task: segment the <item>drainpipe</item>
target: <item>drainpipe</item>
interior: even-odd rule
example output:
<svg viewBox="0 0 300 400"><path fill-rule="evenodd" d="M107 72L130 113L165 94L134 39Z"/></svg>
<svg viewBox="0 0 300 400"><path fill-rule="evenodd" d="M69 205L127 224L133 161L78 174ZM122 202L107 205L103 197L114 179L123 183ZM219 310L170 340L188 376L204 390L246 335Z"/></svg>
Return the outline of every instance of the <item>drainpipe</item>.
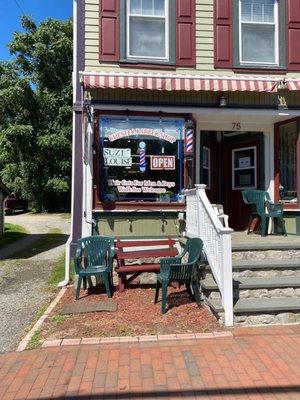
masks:
<svg viewBox="0 0 300 400"><path fill-rule="evenodd" d="M72 177L71 200L71 233L66 243L65 252L66 250L65 265L65 279L58 284L58 287L66 286L69 282L70 278L70 257L71 245L73 238L73 220L74 204L74 200L75 162L75 110L73 110L73 119L72 142ZM77 0L73 0L73 72L72 76L73 84L73 104L77 103L76 102L77 84L77 73L78 75L77 66Z"/></svg>

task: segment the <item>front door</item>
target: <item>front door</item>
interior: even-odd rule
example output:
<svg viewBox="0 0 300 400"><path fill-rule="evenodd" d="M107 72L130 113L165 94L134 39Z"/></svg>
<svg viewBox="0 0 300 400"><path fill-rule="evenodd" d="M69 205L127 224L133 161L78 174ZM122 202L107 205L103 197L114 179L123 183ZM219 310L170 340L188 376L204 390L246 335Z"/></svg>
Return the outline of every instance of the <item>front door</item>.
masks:
<svg viewBox="0 0 300 400"><path fill-rule="evenodd" d="M223 173L224 203L225 213L229 215L229 224L231 228L238 230L243 230L247 228L249 217L249 213L248 206L243 202L242 195L242 191L246 189L261 189L263 184L260 171L261 159L261 149L260 138L240 141L236 138L228 143L224 139L224 164Z"/></svg>

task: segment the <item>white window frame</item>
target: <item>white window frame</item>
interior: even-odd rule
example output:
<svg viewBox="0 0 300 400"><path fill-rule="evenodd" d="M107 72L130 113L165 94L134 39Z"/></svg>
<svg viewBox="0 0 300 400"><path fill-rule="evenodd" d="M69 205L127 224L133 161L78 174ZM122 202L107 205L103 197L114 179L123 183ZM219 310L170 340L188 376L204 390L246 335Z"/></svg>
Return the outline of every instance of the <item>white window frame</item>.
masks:
<svg viewBox="0 0 300 400"><path fill-rule="evenodd" d="M232 190L253 189L257 189L257 147L255 146L250 146L252 147L248 147L233 149L232 152ZM246 150L251 150L253 149L254 151L254 162L252 167L235 167L235 153L238 152ZM252 186L236 186L235 183L235 171L245 170L249 170L250 169L254 169L254 185Z"/></svg>
<svg viewBox="0 0 300 400"><path fill-rule="evenodd" d="M208 182L206 188L208 190L212 189L211 188L211 151L209 147L203 146L203 151L207 151L208 153L208 167L204 166L204 163L202 163L203 170L204 169L208 170ZM203 158L204 160L204 157Z"/></svg>
<svg viewBox="0 0 300 400"><path fill-rule="evenodd" d="M244 0L239 0L239 61L241 65L262 65L279 66L279 7L278 0L275 0L274 5L274 23L262 22L242 22L242 1ZM242 24L249 25L275 25L275 33L274 31L275 38L274 42L275 48L275 61L274 63L259 61L260 62L252 61L248 61L242 60Z"/></svg>
<svg viewBox="0 0 300 400"><path fill-rule="evenodd" d="M130 14L130 4L131 0L126 0L126 28L127 26L126 33L126 53L127 59L139 60L144 59L158 61L169 61L169 55L170 51L169 40L169 0L165 0L165 16L156 15L136 14ZM165 57L140 56L136 56L130 55L130 18L132 17L143 18L156 19L160 20L165 19L165 51L166 49Z"/></svg>

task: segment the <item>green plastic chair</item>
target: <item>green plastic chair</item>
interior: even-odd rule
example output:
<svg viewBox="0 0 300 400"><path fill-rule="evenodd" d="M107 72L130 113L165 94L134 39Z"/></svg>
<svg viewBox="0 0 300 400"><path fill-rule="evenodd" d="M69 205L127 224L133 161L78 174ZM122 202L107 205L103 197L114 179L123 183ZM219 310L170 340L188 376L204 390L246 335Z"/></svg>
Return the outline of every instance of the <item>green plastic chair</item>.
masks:
<svg viewBox="0 0 300 400"><path fill-rule="evenodd" d="M163 258L160 262L160 272L157 276L156 290L154 303L157 303L158 299L160 286L162 287L162 299L161 310L162 314L165 314L167 301L167 290L170 282L177 282L181 284L185 284L189 295L195 299L198 305L200 305L201 299L198 272L198 264L203 248L203 241L199 238L193 238L187 240L184 250L179 256L172 258ZM187 262L183 261L183 257L188 253L188 257Z"/></svg>
<svg viewBox="0 0 300 400"><path fill-rule="evenodd" d="M100 277L105 285L107 295L110 299L112 296L111 292L112 282L112 273L114 254L114 237L94 236L78 239L77 244L76 256L74 259L75 271L78 276L78 283L76 291L76 298L78 301L80 294L80 289L83 281L83 288L86 289L86 282L87 278L91 281L90 277L93 276Z"/></svg>
<svg viewBox="0 0 300 400"><path fill-rule="evenodd" d="M248 229L247 233L249 234L252 221L257 216L260 220L260 228L261 236L266 236L268 225L268 218L276 218L282 221L282 227L284 235L287 235L283 218L283 208L282 204L275 204L272 202L268 192L261 190L242 190L242 196L245 203L249 205L250 209L250 213Z"/></svg>

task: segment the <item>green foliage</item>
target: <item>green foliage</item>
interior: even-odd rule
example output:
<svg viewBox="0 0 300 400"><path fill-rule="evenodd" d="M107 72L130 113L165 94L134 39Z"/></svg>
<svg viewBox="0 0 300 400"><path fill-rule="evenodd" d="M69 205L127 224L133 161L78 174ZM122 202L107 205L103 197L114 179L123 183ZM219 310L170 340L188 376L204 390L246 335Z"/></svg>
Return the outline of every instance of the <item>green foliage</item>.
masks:
<svg viewBox="0 0 300 400"><path fill-rule="evenodd" d="M32 350L37 348L40 347L42 339L42 336L40 330L39 330L37 331L36 331L28 343L26 347L26 350Z"/></svg>
<svg viewBox="0 0 300 400"><path fill-rule="evenodd" d="M63 253L60 257L55 264L53 269L52 270L50 278L48 282L48 283L50 287L54 287L56 288L59 283L64 280L65 276L65 253ZM70 268L70 279L71 283L74 280L75 272L74 264L72 261Z"/></svg>
<svg viewBox="0 0 300 400"><path fill-rule="evenodd" d="M51 19L46 20L38 25L29 17L23 16L21 22L24 31L15 33L9 47L14 59L10 62L0 62L0 177L7 186L13 191L18 191L28 198L32 207L37 211L64 211L69 209L70 202L71 168L72 110L72 20L62 21Z"/></svg>
<svg viewBox="0 0 300 400"><path fill-rule="evenodd" d="M52 322L53 322L59 325L60 324L61 324L65 321L66 317L62 315L55 315L51 317Z"/></svg>

